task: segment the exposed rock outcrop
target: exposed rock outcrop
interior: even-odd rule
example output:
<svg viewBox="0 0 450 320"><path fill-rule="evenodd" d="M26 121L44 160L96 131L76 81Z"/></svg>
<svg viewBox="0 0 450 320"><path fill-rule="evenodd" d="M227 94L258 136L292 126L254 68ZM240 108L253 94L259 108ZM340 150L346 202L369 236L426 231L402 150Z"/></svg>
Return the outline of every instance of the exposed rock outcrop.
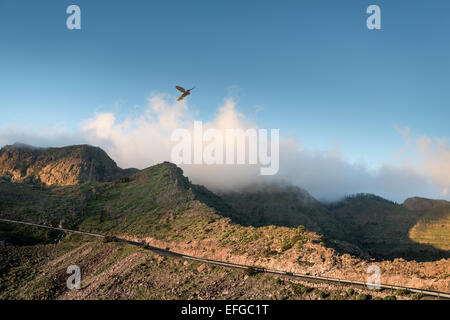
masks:
<svg viewBox="0 0 450 320"><path fill-rule="evenodd" d="M0 151L0 175L13 182L43 183L47 185L73 185L88 182L99 182L112 181L120 177L126 176L135 173L137 169L128 169L124 170L118 167L114 161L100 148L87 145L79 145L56 148L39 148L17 143L3 147Z"/></svg>

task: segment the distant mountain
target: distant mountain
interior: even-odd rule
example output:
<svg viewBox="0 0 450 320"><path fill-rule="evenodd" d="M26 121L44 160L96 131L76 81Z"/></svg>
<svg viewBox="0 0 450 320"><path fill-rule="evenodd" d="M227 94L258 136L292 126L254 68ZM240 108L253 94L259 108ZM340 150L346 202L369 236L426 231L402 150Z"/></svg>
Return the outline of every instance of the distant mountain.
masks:
<svg viewBox="0 0 450 320"><path fill-rule="evenodd" d="M232 218L240 224L256 226L273 225L295 227L299 225L303 225L309 230L321 233L340 233L339 227L333 217L329 215L325 207L305 190L295 186L275 183L269 184L256 184L250 185L235 192L223 192L218 195L235 209L237 215Z"/></svg>
<svg viewBox="0 0 450 320"><path fill-rule="evenodd" d="M348 253L365 257L391 258L402 257L406 259L429 260L450 256L450 203L440 200L433 200L421 198L412 198L407 200L402 205L375 195L362 193L349 196L335 203L322 204L311 196L307 191L297 187L283 184L265 184L263 185L250 185L237 192L223 192L218 195L235 210L232 220L240 224L250 226L261 226L272 225L294 227L301 225L305 226L308 230L322 234L327 245L343 253Z"/></svg>
<svg viewBox="0 0 450 320"><path fill-rule="evenodd" d="M410 210L417 211L431 210L436 209L446 208L450 208L450 202L449 202L445 200L435 200L417 197L413 197L405 200L402 205L406 208Z"/></svg>
<svg viewBox="0 0 450 320"><path fill-rule="evenodd" d="M443 200L434 200L416 197L405 200L402 206L420 214L420 218L414 226L409 231L409 237L415 242L426 245L431 245L436 248L450 252L450 202Z"/></svg>
<svg viewBox="0 0 450 320"><path fill-rule="evenodd" d="M343 239L367 250L374 256L382 258L389 258L402 257L407 259L424 260L433 259L445 256L450 256L450 219L450 210L446 209L441 201L418 198L412 198L407 200L401 205L372 194L358 194L346 198L339 202L327 205L329 212L346 231ZM417 234L411 232L420 225L421 234L428 238L428 241L420 241ZM424 221L441 221L441 229L436 230ZM443 231L448 232L447 236L439 236Z"/></svg>
<svg viewBox="0 0 450 320"><path fill-rule="evenodd" d="M265 184L253 184L234 192L223 192L218 195L236 211L230 216L233 221L242 225L259 227L273 225L277 226L294 227L303 226L309 231L315 232L322 235L327 245L339 251L366 258L370 257L368 253L356 240L352 242L353 238L346 237L345 226L338 221L328 210L326 207L313 197L305 190L296 186L289 185L282 183L269 183Z"/></svg>
<svg viewBox="0 0 450 320"><path fill-rule="evenodd" d="M118 167L114 161L100 148L87 145L79 145L56 148L39 148L19 143L6 146L0 149L0 175L5 179L15 182L42 183L46 185L74 185L86 182L99 182L112 181L117 178L129 175L137 171L136 169L130 169L124 170Z"/></svg>

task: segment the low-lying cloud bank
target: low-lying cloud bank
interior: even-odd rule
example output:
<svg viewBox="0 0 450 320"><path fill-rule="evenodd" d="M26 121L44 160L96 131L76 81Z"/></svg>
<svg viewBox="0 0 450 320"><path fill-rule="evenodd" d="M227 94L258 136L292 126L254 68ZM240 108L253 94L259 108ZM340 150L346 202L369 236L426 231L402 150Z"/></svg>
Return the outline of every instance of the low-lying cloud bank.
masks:
<svg viewBox="0 0 450 320"><path fill-rule="evenodd" d="M257 182L283 181L305 188L315 197L323 201L333 201L349 194L362 192L373 193L400 202L411 196L450 199L450 148L444 141L427 137L415 137L408 128L397 129L405 139L405 148L410 157L398 160L397 163L387 164L376 170L370 169L362 165L349 163L337 152L320 152L302 149L294 138L280 139L280 169L276 176L260 176L259 171L260 165L181 165L187 175L195 183L203 184L214 190L238 189ZM198 120L188 108L185 101L177 102L171 96L155 95L148 99L148 105L140 116L117 120L115 113L98 113L81 124L79 132L70 134L58 129L41 130L40 133L9 128L0 130L0 146L18 141L38 146L59 146L71 144L88 143L102 147L121 167L131 167L144 168L165 161L170 161L171 150L175 143L171 141L171 135L174 129L185 128L192 131L193 121ZM203 122L204 128L215 128L221 131L237 128L258 128L257 124L249 121L237 110L235 101L228 97L219 108L216 117L208 122Z"/></svg>

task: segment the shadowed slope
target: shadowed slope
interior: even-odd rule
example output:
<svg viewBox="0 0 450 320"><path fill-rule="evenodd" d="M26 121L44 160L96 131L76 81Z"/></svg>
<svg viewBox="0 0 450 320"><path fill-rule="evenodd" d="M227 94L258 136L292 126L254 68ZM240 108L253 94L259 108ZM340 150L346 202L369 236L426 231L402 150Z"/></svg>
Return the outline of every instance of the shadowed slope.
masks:
<svg viewBox="0 0 450 320"><path fill-rule="evenodd" d="M425 243L419 243L410 237L410 231L428 215L430 217L436 217L436 213L431 210L420 211L408 209L408 204L412 202L407 200L406 205L400 205L377 196L366 194L360 194L349 197L338 203L332 204L328 206L330 212L340 224L344 227L345 233L345 240L367 249L374 256L382 258L401 258L421 261L434 260L446 257L450 257L450 251ZM433 200L427 200L430 205Z"/></svg>

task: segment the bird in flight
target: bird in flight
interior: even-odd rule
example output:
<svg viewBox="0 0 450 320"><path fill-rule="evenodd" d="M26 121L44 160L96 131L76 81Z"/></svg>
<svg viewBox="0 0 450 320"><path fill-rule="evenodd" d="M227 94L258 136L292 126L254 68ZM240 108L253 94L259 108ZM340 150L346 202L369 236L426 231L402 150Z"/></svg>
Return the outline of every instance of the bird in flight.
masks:
<svg viewBox="0 0 450 320"><path fill-rule="evenodd" d="M176 88L177 89L183 93L177 100L178 101L179 101L183 100L186 96L190 95L190 91L194 89L196 87L194 87L190 89L186 90L182 87L178 86L175 86Z"/></svg>

